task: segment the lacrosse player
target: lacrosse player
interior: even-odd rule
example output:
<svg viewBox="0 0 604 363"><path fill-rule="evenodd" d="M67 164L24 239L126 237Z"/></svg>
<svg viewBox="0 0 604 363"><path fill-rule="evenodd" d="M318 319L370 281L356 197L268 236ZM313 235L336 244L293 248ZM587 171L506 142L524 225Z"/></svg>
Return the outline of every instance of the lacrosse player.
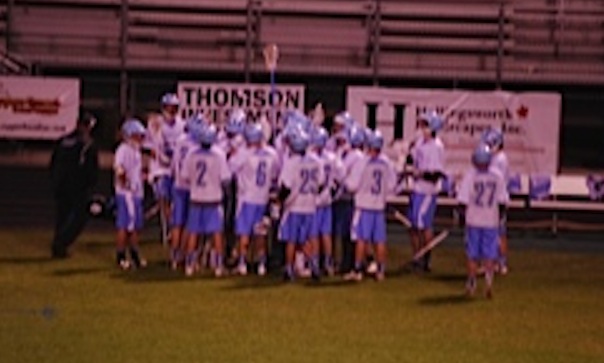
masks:
<svg viewBox="0 0 604 363"><path fill-rule="evenodd" d="M261 124L251 123L246 126L244 133L247 146L229 159L229 165L237 183L237 208L235 220L235 232L239 239L239 247L237 271L242 275L247 275L247 263L248 247L252 237L256 237L256 257L258 261L257 273L261 276L266 275L266 233L261 235L261 230L267 229L270 221L267 216L267 209L269 201L270 190L277 180L279 169L278 158L273 148L264 144L264 135Z"/></svg>
<svg viewBox="0 0 604 363"><path fill-rule="evenodd" d="M212 145L216 142L217 132L215 125L202 126L199 136L200 147L185 157L183 171L183 178L190 186L190 204L186 230L189 235L187 245L185 265L185 274L190 277L196 270L198 259L198 236L203 235L210 236L213 242L214 256L213 266L215 276L219 277L224 274L223 265L223 231L224 215L222 205L224 192L231 180L231 174L224 154Z"/></svg>
<svg viewBox="0 0 604 363"><path fill-rule="evenodd" d="M436 210L436 201L438 193L438 181L444 177L444 168L445 150L442 141L437 137L437 133L443 126L443 119L434 112L421 115L418 120L422 135L420 139L416 141L410 155L412 159L414 168L414 183L409 208L409 218L412 225L410 232L413 254L422 249L433 237L433 222ZM414 265L414 269L421 269L426 272L431 271L430 262L430 251L424 255L422 260Z"/></svg>
<svg viewBox="0 0 604 363"><path fill-rule="evenodd" d="M332 203L333 199L332 194L335 194L338 184L341 183L343 166L340 159L333 153L325 149L329 136L326 130L322 127L318 127L313 130L311 137L312 152L316 155L321 163L325 176L326 183L324 189L317 197L317 210L315 216L314 228L314 233L318 238L323 258L323 268L330 277L335 273L335 268L333 256L333 247L332 234L333 228Z"/></svg>
<svg viewBox="0 0 604 363"><path fill-rule="evenodd" d="M346 181L352 174L354 168L358 167L364 156L362 149L365 141L365 134L364 130L357 126L353 126L346 130L347 144L350 145L350 149L344 152L342 160L342 180L344 181L334 199L333 207L334 221L333 226L334 237L339 238L342 248L341 252L340 271L346 273L353 269L353 264L354 254L351 236L351 227L354 207L353 200L353 194L345 187Z"/></svg>
<svg viewBox="0 0 604 363"><path fill-rule="evenodd" d="M500 218L505 215L505 207L509 199L505 183L502 176L494 170L489 168L492 158L491 149L486 145L482 144L473 152L472 159L474 167L465 174L457 197L460 204L463 225L465 219L465 236L468 278L466 284L466 291L469 296L474 295L477 284L476 280L478 265L482 262L485 267L485 294L486 298L492 298L492 290L494 275L494 266L498 256Z"/></svg>
<svg viewBox="0 0 604 363"><path fill-rule="evenodd" d="M183 170L185 158L190 152L194 152L199 146L201 129L208 125L201 115L195 115L187 121L185 133L177 140L172 161L172 175L174 175L174 184L172 200L171 217L171 232L170 263L173 270L177 269L179 264L184 260L184 242L186 238L183 234L187 219L189 210L189 206L190 186L188 182L183 176Z"/></svg>
<svg viewBox="0 0 604 363"><path fill-rule="evenodd" d="M363 262L366 255L365 247L368 243L374 246L377 265L376 279L379 281L384 279L385 275L386 249L386 219L385 215L386 199L394 193L397 185L397 177L395 169L391 162L382 152L384 141L383 137L379 131L372 131L366 135L367 156L353 169L351 174L345 181L347 188L354 193L354 201L355 209L351 229L351 235L355 243L355 260L353 270L344 276L347 280L361 281L363 274Z"/></svg>
<svg viewBox="0 0 604 363"><path fill-rule="evenodd" d="M321 162L311 153L306 153L310 143L308 134L301 129L299 131L291 134L288 138L288 143L293 155L285 160L279 178L279 185L280 189L279 198L283 204L283 213L279 230L279 239L286 243L286 265L284 279L289 282L294 279L294 257L297 246L305 246L305 251L310 261L312 278L318 280L320 276L318 251L314 250L309 242L317 237L313 230L313 224L316 211L316 195L321 192L324 184L324 172L321 166Z"/></svg>
<svg viewBox="0 0 604 363"><path fill-rule="evenodd" d="M126 271L129 267L140 268L146 266L146 262L139 254L139 232L143 226L143 198L144 194L142 168L142 161L141 146L145 138L146 130L142 123L136 119L129 119L122 125L121 130L123 140L116 150L113 167L115 178L114 185L116 197L116 206L117 210L116 225L117 234L116 239L116 256L118 266ZM127 248L129 253L130 260L127 255Z"/></svg>
<svg viewBox="0 0 604 363"><path fill-rule="evenodd" d="M492 153L491 167L502 176L506 185L510 177L509 164L507 156L504 150L504 138L501 130L495 129L489 129L484 133L481 141L489 147ZM503 275L508 273L507 255L508 253L508 244L506 220L502 218L500 227L499 246L498 271Z"/></svg>

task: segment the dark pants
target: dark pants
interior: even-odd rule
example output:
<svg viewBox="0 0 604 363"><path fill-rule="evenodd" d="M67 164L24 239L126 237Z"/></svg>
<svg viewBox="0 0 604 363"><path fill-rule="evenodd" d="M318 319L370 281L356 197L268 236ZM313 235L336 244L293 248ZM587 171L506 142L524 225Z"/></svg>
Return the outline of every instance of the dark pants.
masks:
<svg viewBox="0 0 604 363"><path fill-rule="evenodd" d="M340 264L340 272L346 272L352 270L354 263L354 246L351 239L351 228L354 205L352 200L338 200L333 203L333 235L334 241L339 238L342 248L342 254Z"/></svg>
<svg viewBox="0 0 604 363"><path fill-rule="evenodd" d="M88 205L89 199L87 193L63 193L55 195L56 211L56 219L54 237L52 243L52 255L55 257L66 257L69 246L73 244L83 229L88 219Z"/></svg>

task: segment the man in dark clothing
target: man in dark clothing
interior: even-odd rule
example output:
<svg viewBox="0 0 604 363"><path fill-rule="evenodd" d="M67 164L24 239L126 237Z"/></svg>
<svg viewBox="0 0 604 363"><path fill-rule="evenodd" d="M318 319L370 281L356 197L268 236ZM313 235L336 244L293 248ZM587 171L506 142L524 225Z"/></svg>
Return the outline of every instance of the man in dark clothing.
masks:
<svg viewBox="0 0 604 363"><path fill-rule="evenodd" d="M50 165L52 187L56 204L56 216L55 231L51 250L53 258L68 258L68 249L83 229L88 219L88 209L91 192L97 181L98 175L98 152L91 135L91 131L97 121L91 114L81 113L74 131L58 140L58 142L53 151Z"/></svg>

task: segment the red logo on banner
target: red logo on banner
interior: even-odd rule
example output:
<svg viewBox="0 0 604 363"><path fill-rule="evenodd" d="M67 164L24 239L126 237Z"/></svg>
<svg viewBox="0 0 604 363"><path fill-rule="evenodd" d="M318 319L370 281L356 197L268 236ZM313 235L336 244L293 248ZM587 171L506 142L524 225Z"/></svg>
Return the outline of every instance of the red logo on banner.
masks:
<svg viewBox="0 0 604 363"><path fill-rule="evenodd" d="M528 115L529 111L529 110L525 105L521 105L516 111L518 118L522 119L526 119Z"/></svg>

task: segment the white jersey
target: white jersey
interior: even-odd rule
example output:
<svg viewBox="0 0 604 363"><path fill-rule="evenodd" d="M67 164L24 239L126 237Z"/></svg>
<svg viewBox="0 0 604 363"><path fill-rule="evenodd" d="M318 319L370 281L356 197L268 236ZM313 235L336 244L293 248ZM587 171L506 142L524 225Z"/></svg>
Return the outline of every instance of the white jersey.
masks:
<svg viewBox="0 0 604 363"><path fill-rule="evenodd" d="M223 131L221 131L218 136L217 147L221 149L225 154L229 158L238 150L245 147L245 140L242 135L238 134L231 138L227 137L226 133Z"/></svg>
<svg viewBox="0 0 604 363"><path fill-rule="evenodd" d="M319 188L324 185L324 172L321 166L321 163L316 156L311 153L303 155L295 155L285 160L279 179L279 184L289 189L290 193L283 205L285 212L304 213L314 213L316 209L316 198Z"/></svg>
<svg viewBox="0 0 604 363"><path fill-rule="evenodd" d="M224 154L215 148L211 148L207 150L199 148L189 153L185 158L184 165L182 171L182 175L186 182L190 183L190 198L192 202L203 203L221 203L223 196L223 183L228 182L231 177L231 174Z"/></svg>
<svg viewBox="0 0 604 363"><path fill-rule="evenodd" d="M154 153L154 157L150 160L150 176L153 177L165 175L171 175L172 169L171 170L172 158L176 146L177 140L184 134L185 126L185 122L179 117L177 117L170 122L163 119L159 128L159 132L149 134L146 144Z"/></svg>
<svg viewBox="0 0 604 363"><path fill-rule="evenodd" d="M275 147L279 160L280 164L283 165L286 159L290 157L292 154L291 150L287 144L286 143L284 139L283 133L280 133L275 139L274 143Z"/></svg>
<svg viewBox="0 0 604 363"><path fill-rule="evenodd" d="M343 176L343 165L341 160L336 157L334 153L323 149L322 152L314 153L320 162L325 176L325 186L323 191L317 195L317 206L328 206L332 204L332 200L331 189L335 187L338 184L342 182Z"/></svg>
<svg viewBox="0 0 604 363"><path fill-rule="evenodd" d="M351 174L346 180L346 187L354 193L355 208L383 211L386 206L386 202L388 197L394 194L397 184L397 177L396 172L392 163L385 155L381 154L375 157L365 156L362 162L353 169Z"/></svg>
<svg viewBox="0 0 604 363"><path fill-rule="evenodd" d="M238 202L245 202L253 204L262 205L268 204L270 190L277 180L279 173L279 164L277 155L273 148L266 146L259 147L261 148L253 147L240 149L228 162L231 170L237 181L237 197Z"/></svg>
<svg viewBox="0 0 604 363"><path fill-rule="evenodd" d="M504 151L500 151L494 154L493 154L490 166L493 170L499 173L503 178L506 185L510 177L509 164L507 156Z"/></svg>
<svg viewBox="0 0 604 363"><path fill-rule="evenodd" d="M363 160L365 154L359 149L353 149L344 153L342 161L342 180L345 187L346 181L350 176L354 168L358 167ZM337 199L348 200L354 199L351 192L345 189L340 195L336 197Z"/></svg>
<svg viewBox="0 0 604 363"><path fill-rule="evenodd" d="M172 172L174 176L174 187L178 189L189 190L190 185L187 180L183 177L182 172L184 166L184 162L187 155L198 148L198 144L193 141L187 134L183 134L177 142L174 150L174 154L172 160Z"/></svg>
<svg viewBox="0 0 604 363"><path fill-rule="evenodd" d="M114 184L116 194L124 195L128 194L132 194L133 196L142 198L144 194L142 175L142 155L138 146L128 142L122 142L118 147L115 153L113 165L116 177ZM122 184L117 176L123 172L125 176L125 184Z"/></svg>
<svg viewBox="0 0 604 363"><path fill-rule="evenodd" d="M166 166L171 161L163 152L164 139L160 130L154 131L149 127L149 131L146 135L143 145L144 148L149 150L152 152L151 157L149 160L149 176L151 182L157 177L170 174L170 171Z"/></svg>
<svg viewBox="0 0 604 363"><path fill-rule="evenodd" d="M414 168L417 173L428 172L440 172L444 173L444 168L445 150L442 141L438 138L425 140L421 137L415 144L411 152L413 158ZM433 195L438 193L437 183L433 183L422 179L423 178L415 178L413 188L414 192Z"/></svg>
<svg viewBox="0 0 604 363"><path fill-rule="evenodd" d="M482 171L473 168L465 174L461 183L457 199L462 204L466 205L466 225L474 227L495 228L500 225L499 205L508 203L509 198L503 178L500 174L492 170Z"/></svg>

